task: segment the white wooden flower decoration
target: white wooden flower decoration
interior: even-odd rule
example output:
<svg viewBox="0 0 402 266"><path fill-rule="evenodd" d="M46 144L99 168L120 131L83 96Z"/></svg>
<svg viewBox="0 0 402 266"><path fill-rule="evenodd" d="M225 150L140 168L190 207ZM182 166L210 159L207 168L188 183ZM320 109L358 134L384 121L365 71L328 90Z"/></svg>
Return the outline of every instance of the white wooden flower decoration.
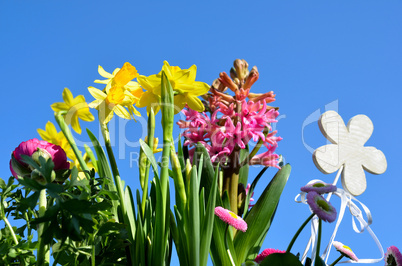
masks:
<svg viewBox="0 0 402 266"><path fill-rule="evenodd" d="M322 172L326 174L332 173L343 166L342 177L342 187L351 194L355 196L361 195L365 191L367 186L364 170L374 174L380 174L384 173L387 167L387 162L384 153L374 147L365 147L364 145L371 135L374 127L372 122L366 115L357 115L350 119L346 127L340 115L334 111L326 111L319 119L319 126L322 133L332 144L322 146L315 150L313 157L314 162L317 168Z"/></svg>

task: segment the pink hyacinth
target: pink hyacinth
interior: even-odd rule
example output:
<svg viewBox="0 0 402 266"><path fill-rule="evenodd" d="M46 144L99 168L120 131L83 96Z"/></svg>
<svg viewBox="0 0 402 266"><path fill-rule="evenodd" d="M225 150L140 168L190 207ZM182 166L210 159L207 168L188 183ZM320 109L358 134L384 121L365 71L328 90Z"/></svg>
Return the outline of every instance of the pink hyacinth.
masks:
<svg viewBox="0 0 402 266"><path fill-rule="evenodd" d="M287 251L284 251L276 249L269 248L264 250L255 258L254 262L260 263L269 255L275 253L284 253Z"/></svg>
<svg viewBox="0 0 402 266"><path fill-rule="evenodd" d="M215 215L216 215L223 221L228 224L232 226L236 229L241 231L246 232L247 228L247 224L242 218L238 216L234 213L222 207L219 206L215 208Z"/></svg>
<svg viewBox="0 0 402 266"><path fill-rule="evenodd" d="M46 141L40 140L35 138L30 140L23 142L14 150L12 154L12 158L10 161L10 169L13 176L18 179L18 176L27 176L32 171L27 164L22 161L21 155L26 155L31 157L37 153L41 156L47 158L51 158L54 164L54 170L69 169L70 165L67 159L65 151L59 146L50 143Z"/></svg>

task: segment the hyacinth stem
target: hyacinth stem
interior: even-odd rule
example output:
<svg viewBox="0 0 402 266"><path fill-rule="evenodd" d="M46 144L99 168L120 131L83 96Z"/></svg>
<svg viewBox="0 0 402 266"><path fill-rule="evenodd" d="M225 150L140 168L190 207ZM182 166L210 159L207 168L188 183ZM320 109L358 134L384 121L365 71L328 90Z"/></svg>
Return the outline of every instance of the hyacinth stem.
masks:
<svg viewBox="0 0 402 266"><path fill-rule="evenodd" d="M44 244L43 236L44 232L45 223L40 223L38 226L38 240L39 246L37 254L37 259L38 265L49 265L50 257L50 255L49 246ZM39 197L39 217L43 217L46 211L47 207L46 189L42 189L40 192Z"/></svg>
<svg viewBox="0 0 402 266"><path fill-rule="evenodd" d="M344 256L345 255L341 254L340 257L339 257L331 264L328 266L333 266L337 264Z"/></svg>
<svg viewBox="0 0 402 266"><path fill-rule="evenodd" d="M67 124L65 123L63 115L67 113L66 111L55 112L55 118L60 128L70 145L81 167L81 169L85 171L85 174L88 179L90 178L89 173L88 174L89 169L84 160L79 149L78 148L75 142L71 132Z"/></svg>
<svg viewBox="0 0 402 266"><path fill-rule="evenodd" d="M312 213L305 221L300 227L294 236L289 244L287 249L286 252L287 253L289 253L293 245L300 234L301 232L304 228L314 216L316 214Z"/></svg>
<svg viewBox="0 0 402 266"><path fill-rule="evenodd" d="M254 147L252 151L249 153L248 157L243 160L240 164L240 168L249 163L252 158L256 155L259 150L263 145L264 142L261 138Z"/></svg>
<svg viewBox="0 0 402 266"><path fill-rule="evenodd" d="M318 228L317 245L315 257L315 265L317 266L322 264L317 261L320 261L320 251L321 237L322 225L322 221L323 220L319 219Z"/></svg>
<svg viewBox="0 0 402 266"><path fill-rule="evenodd" d="M140 161L140 169L142 168L144 162L145 167L145 172L144 170L140 170L140 171L140 176L143 171L144 175L141 179L143 187L142 206L142 213L144 214L145 212L146 200L148 196L149 171L150 167L150 161L146 158L145 162ZM152 152L154 148L154 143L155 121L155 117L154 112L152 107L148 116L148 124L147 128L148 132L148 140L147 144Z"/></svg>

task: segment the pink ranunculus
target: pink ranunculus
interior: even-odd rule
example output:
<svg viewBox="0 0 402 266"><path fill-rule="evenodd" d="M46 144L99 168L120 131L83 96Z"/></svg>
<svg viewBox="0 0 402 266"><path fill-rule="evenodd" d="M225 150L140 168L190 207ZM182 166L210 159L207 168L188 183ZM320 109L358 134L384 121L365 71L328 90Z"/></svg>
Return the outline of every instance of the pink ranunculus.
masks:
<svg viewBox="0 0 402 266"><path fill-rule="evenodd" d="M39 156L40 155L46 158L51 158L54 164L54 171L60 170L69 169L70 167L65 151L59 146L50 143L46 141L40 140L35 138L30 140L23 142L14 150L12 154L12 158L10 161L10 169L14 177L18 179L18 176L27 176L33 170L27 164L22 161L21 155L26 155L32 157L37 151Z"/></svg>

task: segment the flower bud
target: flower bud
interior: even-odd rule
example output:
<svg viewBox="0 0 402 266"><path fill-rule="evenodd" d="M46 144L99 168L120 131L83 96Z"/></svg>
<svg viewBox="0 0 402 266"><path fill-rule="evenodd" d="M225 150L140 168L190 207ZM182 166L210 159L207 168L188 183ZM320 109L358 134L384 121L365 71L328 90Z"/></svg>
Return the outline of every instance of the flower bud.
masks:
<svg viewBox="0 0 402 266"><path fill-rule="evenodd" d="M36 138L21 143L13 152L11 157L10 164L10 169L14 177L18 179L20 177L24 178L25 177L31 178L36 180L39 182L43 182L42 178L45 179L34 167L24 162L23 155L31 157L37 164L41 164L40 161L40 157L42 157L46 160L51 159L54 165L53 170L51 173L51 176L47 177L52 182L56 177L55 171L68 171L70 167L65 151L59 146L50 143L45 141L40 141Z"/></svg>
<svg viewBox="0 0 402 266"><path fill-rule="evenodd" d="M247 77L249 73L248 68L248 63L243 59L236 59L234 62L234 67L237 74L236 77L239 78L240 81L242 81Z"/></svg>
<svg viewBox="0 0 402 266"><path fill-rule="evenodd" d="M49 159L51 159L51 156L49 152L43 149L39 148L37 148L37 150L33 153L31 157L37 164L41 165L40 160L39 158L42 157L47 161Z"/></svg>

